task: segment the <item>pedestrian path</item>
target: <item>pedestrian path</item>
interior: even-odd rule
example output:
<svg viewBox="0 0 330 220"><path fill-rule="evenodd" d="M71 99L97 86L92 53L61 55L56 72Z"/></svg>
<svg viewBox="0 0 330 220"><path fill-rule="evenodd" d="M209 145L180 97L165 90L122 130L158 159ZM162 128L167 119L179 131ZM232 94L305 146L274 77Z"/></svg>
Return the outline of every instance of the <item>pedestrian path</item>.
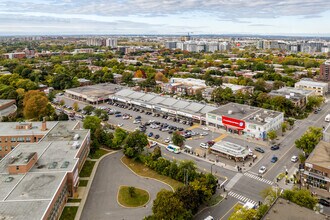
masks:
<svg viewBox="0 0 330 220"><path fill-rule="evenodd" d="M238 180L244 175L240 173L236 173L236 174L228 183L225 187L228 191L229 190L238 182Z"/></svg>
<svg viewBox="0 0 330 220"><path fill-rule="evenodd" d="M271 185L275 184L274 183L274 182L267 179L262 178L256 175L249 172L244 173L245 176L252 178L265 183Z"/></svg>
<svg viewBox="0 0 330 220"><path fill-rule="evenodd" d="M249 202L257 206L258 204L258 203L242 195L236 193L232 191L231 190L228 194L228 195L237 199L245 203L245 202Z"/></svg>

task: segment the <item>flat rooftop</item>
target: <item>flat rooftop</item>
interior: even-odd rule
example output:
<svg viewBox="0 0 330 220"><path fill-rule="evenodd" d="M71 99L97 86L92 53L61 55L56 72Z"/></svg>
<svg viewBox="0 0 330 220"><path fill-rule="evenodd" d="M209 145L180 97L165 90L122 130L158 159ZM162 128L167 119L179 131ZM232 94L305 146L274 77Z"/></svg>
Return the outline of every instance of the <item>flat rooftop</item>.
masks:
<svg viewBox="0 0 330 220"><path fill-rule="evenodd" d="M233 143L225 141L218 141L220 142L216 142L211 148L211 150L213 150L217 152L233 156L234 157L244 157L248 156L249 152L248 149L240 145Z"/></svg>
<svg viewBox="0 0 330 220"><path fill-rule="evenodd" d="M14 101L15 103L15 100L11 99L0 99L0 106L2 106L2 105L10 103Z"/></svg>
<svg viewBox="0 0 330 220"><path fill-rule="evenodd" d="M294 86L299 85L303 85L312 86L319 87L317 86L324 87L328 87L328 83L316 81L302 80L300 81L294 84L296 85Z"/></svg>
<svg viewBox="0 0 330 220"><path fill-rule="evenodd" d="M51 121L46 121L48 130L44 131L41 131L41 128L42 122L31 122L32 124L32 128L30 129L16 129L16 126L22 124L29 124L25 122L0 122L0 136L12 136L31 135L43 135L47 133L55 126L57 122Z"/></svg>
<svg viewBox="0 0 330 220"><path fill-rule="evenodd" d="M256 124L263 125L269 122L274 118L283 113L281 112L274 111L246 105L235 103L229 103L225 105L224 105L209 112L209 113L214 114L220 116L225 116L237 119Z"/></svg>
<svg viewBox="0 0 330 220"><path fill-rule="evenodd" d="M87 136L89 130L73 130L79 122L69 121L51 122L55 125L41 141L37 143L21 143L16 147L0 161L0 219L20 219L28 220L41 219L52 200L58 188L65 179L67 172L72 172L78 160L76 157L81 144ZM8 165L14 163L24 162L25 157L30 155L37 152L38 160L28 173L11 175L8 171Z"/></svg>
<svg viewBox="0 0 330 220"><path fill-rule="evenodd" d="M113 95L113 98L123 99L128 101L132 101L144 104L154 105L155 107L166 108L172 110L179 111L190 114L204 115L207 112L216 109L216 107L209 105L193 102L189 100L178 99L174 98L151 93L137 92L130 89L123 89Z"/></svg>
<svg viewBox="0 0 330 220"><path fill-rule="evenodd" d="M316 220L325 220L327 219L325 215L319 214L318 214L314 211L298 205L281 198L279 198L262 219L263 220Z"/></svg>
<svg viewBox="0 0 330 220"><path fill-rule="evenodd" d="M89 97L102 97L107 96L113 94L118 91L122 89L122 86L116 84L106 83L102 83L104 84L99 84L87 86L80 87L69 89L66 90L67 93L73 93L84 96Z"/></svg>
<svg viewBox="0 0 330 220"><path fill-rule="evenodd" d="M330 143L324 141L320 141L308 158L308 159L304 162L309 163L330 169Z"/></svg>

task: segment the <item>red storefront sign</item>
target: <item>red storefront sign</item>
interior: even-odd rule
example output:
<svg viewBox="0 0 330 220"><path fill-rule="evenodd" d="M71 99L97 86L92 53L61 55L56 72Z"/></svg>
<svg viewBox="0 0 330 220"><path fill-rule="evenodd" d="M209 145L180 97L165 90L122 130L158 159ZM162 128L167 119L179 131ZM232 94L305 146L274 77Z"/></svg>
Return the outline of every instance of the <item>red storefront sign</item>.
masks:
<svg viewBox="0 0 330 220"><path fill-rule="evenodd" d="M231 118L226 116L222 116L222 123L227 126L229 126L242 130L245 128L245 121L233 118Z"/></svg>

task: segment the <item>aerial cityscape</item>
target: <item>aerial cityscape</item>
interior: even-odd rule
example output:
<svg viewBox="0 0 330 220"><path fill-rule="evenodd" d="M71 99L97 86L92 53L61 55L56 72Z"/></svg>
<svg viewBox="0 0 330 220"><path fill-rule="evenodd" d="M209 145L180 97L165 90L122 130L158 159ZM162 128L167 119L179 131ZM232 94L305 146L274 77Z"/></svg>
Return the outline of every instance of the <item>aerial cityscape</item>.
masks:
<svg viewBox="0 0 330 220"><path fill-rule="evenodd" d="M0 0L0 219L7 220L204 220L278 220L286 219L323 220L330 218L330 89L330 2L323 0L282 1L268 0L244 1L240 0L222 1L211 0L155 1L128 0L118 1L32 0L28 2Z"/></svg>

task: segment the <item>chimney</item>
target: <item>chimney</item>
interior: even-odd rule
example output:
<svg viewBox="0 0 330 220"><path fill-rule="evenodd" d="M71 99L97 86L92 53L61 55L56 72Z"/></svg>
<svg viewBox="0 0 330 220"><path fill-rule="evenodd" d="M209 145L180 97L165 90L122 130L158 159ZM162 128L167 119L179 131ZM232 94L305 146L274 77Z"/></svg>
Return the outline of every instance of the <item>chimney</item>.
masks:
<svg viewBox="0 0 330 220"><path fill-rule="evenodd" d="M43 117L42 126L41 127L41 131L46 131L47 130L46 117Z"/></svg>

